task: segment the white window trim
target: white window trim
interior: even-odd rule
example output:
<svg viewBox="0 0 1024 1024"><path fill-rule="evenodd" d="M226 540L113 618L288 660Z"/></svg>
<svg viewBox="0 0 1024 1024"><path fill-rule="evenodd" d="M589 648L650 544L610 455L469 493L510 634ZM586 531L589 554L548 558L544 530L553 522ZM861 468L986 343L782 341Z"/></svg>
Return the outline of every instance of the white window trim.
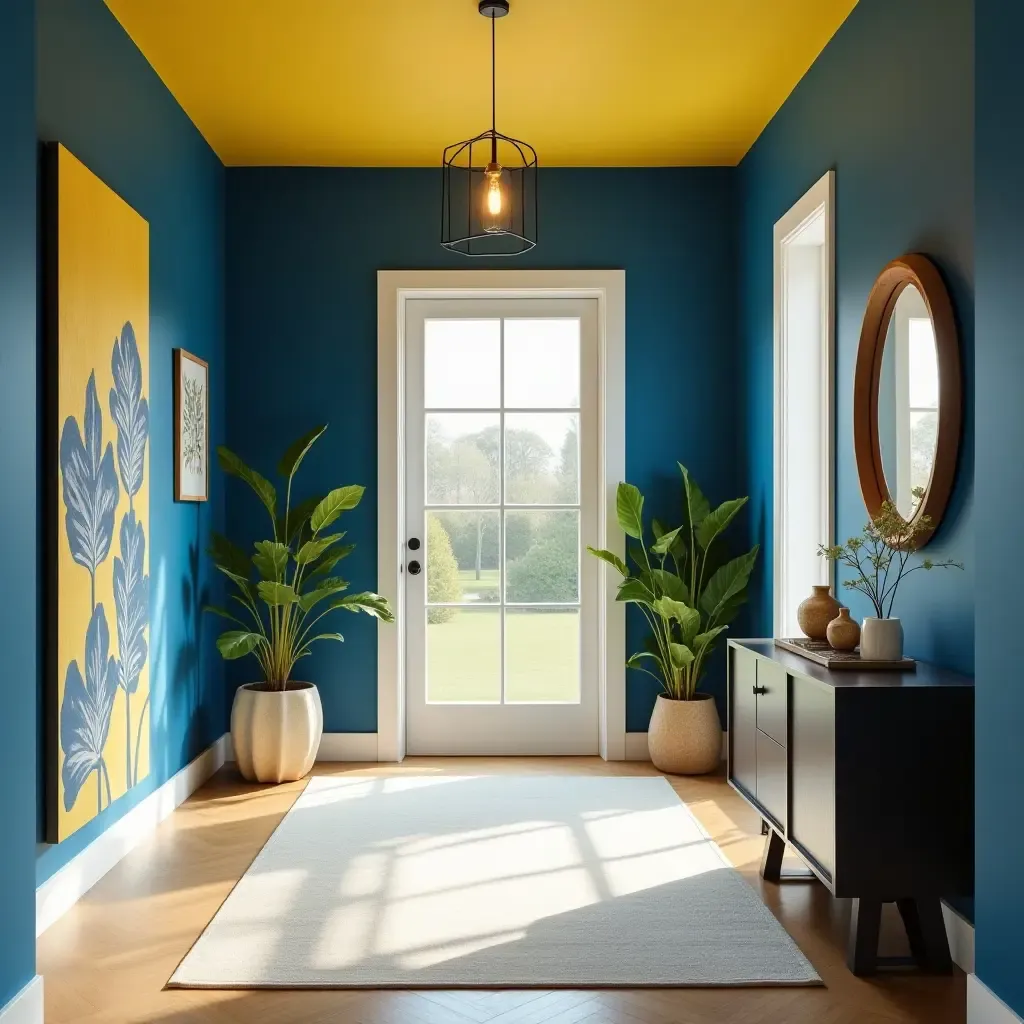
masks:
<svg viewBox="0 0 1024 1024"><path fill-rule="evenodd" d="M615 494L618 483L625 478L625 272L621 270L577 271L378 271L378 590L396 609L396 626L378 628L378 761L402 761L406 748L404 636L404 587L402 574L405 524L404 491L404 425L405 303L411 299L506 298L592 298L598 302L599 361L599 488L605 498L599 510L599 544L625 558L625 538L616 521ZM602 566L598 618L599 750L605 760L625 759L625 605L615 601L611 566Z"/></svg>
<svg viewBox="0 0 1024 1024"><path fill-rule="evenodd" d="M834 404L835 382L835 172L829 169L774 226L774 284L773 288L774 326L774 437L773 568L773 632L779 637L782 618L782 598L784 579L779 556L783 546L785 454L788 448L783 412L787 407L787 375L785 363L787 319L784 262L787 245L824 211L823 277L824 287L822 338L822 420L829 426L822 450L821 474L827 485L822 496L824 521L828 524L828 536L821 538L821 543L834 544L835 524L835 426ZM835 586L834 565L827 562L827 580L830 586Z"/></svg>

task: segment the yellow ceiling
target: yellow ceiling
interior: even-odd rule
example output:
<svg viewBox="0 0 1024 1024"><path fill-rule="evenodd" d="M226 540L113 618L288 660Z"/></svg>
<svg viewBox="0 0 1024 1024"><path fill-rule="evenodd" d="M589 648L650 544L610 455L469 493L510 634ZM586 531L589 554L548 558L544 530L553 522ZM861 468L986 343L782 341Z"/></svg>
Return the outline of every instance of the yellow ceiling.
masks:
<svg viewBox="0 0 1024 1024"><path fill-rule="evenodd" d="M476 12L476 0L105 0L224 163L231 165L433 166L439 164L443 147L490 127L490 23ZM535 145L541 165L627 166L736 164L855 5L854 0L513 0L511 16L497 22L498 129Z"/></svg>

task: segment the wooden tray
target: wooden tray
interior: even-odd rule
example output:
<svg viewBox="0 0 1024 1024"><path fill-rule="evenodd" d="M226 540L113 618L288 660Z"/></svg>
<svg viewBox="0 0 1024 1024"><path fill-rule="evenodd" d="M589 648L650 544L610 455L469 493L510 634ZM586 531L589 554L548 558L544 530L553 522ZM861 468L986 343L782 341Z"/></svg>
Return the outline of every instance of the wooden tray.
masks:
<svg viewBox="0 0 1024 1024"><path fill-rule="evenodd" d="M855 671L916 671L916 661L907 657L897 661L862 660L858 649L851 651L836 651L827 642L803 638L776 638L774 642L775 646L793 653L832 670Z"/></svg>

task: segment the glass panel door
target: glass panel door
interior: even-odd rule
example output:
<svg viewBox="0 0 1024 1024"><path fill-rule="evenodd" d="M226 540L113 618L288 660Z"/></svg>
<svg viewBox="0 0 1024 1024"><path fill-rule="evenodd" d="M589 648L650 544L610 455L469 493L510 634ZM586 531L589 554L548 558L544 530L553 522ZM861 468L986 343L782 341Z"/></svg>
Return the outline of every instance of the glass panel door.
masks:
<svg viewBox="0 0 1024 1024"><path fill-rule="evenodd" d="M596 752L598 739L592 659L595 570L582 556L584 538L596 532L595 447L590 441L596 382L595 303L581 300L499 300L411 303L407 349L407 503L412 551L407 551L408 747L411 753Z"/></svg>

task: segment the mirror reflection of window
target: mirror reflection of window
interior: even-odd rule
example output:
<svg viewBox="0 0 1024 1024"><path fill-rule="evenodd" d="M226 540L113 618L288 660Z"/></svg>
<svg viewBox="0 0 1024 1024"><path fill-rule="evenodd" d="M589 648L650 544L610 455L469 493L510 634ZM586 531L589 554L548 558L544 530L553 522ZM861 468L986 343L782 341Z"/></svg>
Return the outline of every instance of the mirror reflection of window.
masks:
<svg viewBox="0 0 1024 1024"><path fill-rule="evenodd" d="M934 328L922 295L911 285L904 289L894 307L886 337L879 382L878 427L883 467L889 492L900 513L908 519L913 516L930 481L936 451L939 399L938 361Z"/></svg>

